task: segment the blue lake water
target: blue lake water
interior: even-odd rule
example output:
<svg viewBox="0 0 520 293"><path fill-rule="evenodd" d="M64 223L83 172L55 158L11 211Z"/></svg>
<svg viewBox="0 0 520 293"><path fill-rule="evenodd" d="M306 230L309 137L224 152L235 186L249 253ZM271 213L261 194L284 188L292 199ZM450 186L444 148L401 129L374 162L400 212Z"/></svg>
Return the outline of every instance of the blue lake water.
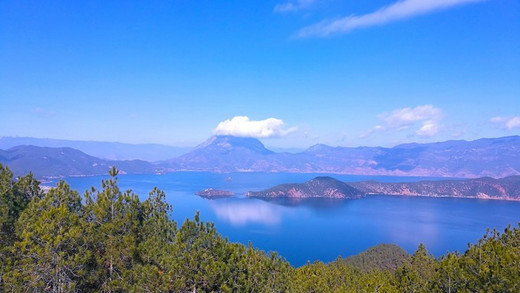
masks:
<svg viewBox="0 0 520 293"><path fill-rule="evenodd" d="M387 196L370 196L357 200L308 200L297 202L286 200L268 201L246 198L245 192L265 189L281 183L303 182L313 178L318 174L254 173L219 174L200 172L180 172L163 175L119 175L119 185L122 190L130 189L144 200L155 185L166 193L168 202L173 205L173 217L179 224L199 211L202 220L214 222L218 232L233 242L247 243L251 241L255 247L268 251L276 251L295 266L318 260L329 262L340 256L349 256L381 243L394 243L412 253L422 241L433 255L439 256L448 251L464 251L469 243L474 243L485 234L487 228L495 228L501 231L509 224L516 226L520 219L520 202L468 199ZM336 179L351 182L365 180L375 180L387 182L417 181L425 178L376 176L330 175ZM100 188L101 180L108 176L66 178L66 182L81 193L92 186ZM207 188L230 190L236 193L235 197L223 199L209 200L193 195L198 191Z"/></svg>

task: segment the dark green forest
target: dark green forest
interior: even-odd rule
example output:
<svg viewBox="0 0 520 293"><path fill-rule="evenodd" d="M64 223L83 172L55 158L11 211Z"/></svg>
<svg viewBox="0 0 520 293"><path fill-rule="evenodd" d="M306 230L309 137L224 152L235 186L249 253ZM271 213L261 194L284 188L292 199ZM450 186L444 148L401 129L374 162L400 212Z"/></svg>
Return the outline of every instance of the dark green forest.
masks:
<svg viewBox="0 0 520 293"><path fill-rule="evenodd" d="M143 202L133 192L120 190L117 183L118 172L114 167L110 172L110 178L101 182L100 189L92 188L81 195L62 181L46 192L42 191L37 180L30 174L16 179L7 167L0 165L0 292L520 292L520 226L506 228L503 232L489 231L475 244L471 244L464 253L448 253L436 259L421 244L412 256L403 254L391 246L383 246L348 259L339 258L331 263L315 262L296 268L275 253L267 253L253 247L230 242L218 234L213 224L200 221L198 214L181 224L171 220L172 207L166 202L164 192L154 188Z"/></svg>

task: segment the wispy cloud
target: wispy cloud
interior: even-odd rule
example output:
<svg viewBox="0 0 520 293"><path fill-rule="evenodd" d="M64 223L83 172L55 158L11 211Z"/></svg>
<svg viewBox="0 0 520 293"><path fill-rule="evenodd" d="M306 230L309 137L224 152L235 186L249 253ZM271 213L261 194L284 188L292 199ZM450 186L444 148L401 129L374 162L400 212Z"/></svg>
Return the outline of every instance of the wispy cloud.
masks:
<svg viewBox="0 0 520 293"><path fill-rule="evenodd" d="M293 12L308 8L312 6L317 0L296 0L294 1L293 1L282 3L275 5L274 9L274 12L279 13Z"/></svg>
<svg viewBox="0 0 520 293"><path fill-rule="evenodd" d="M389 113L383 113L378 115L378 119L379 118L384 121L388 125L394 127L407 127L419 121L435 121L439 120L442 116L442 110L431 105L423 105L412 108L408 107L399 109L396 109Z"/></svg>
<svg viewBox="0 0 520 293"><path fill-rule="evenodd" d="M356 29L374 26L381 25L401 20L447 8L468 3L487 1L485 0L402 0L381 8L374 12L362 15L352 15L337 19L327 20L311 25L300 30L295 36L301 38L314 37L324 37L336 34L342 34L350 32Z"/></svg>
<svg viewBox="0 0 520 293"><path fill-rule="evenodd" d="M230 135L242 137L268 138L284 136L296 130L295 126L291 128L286 128L284 121L276 118L270 118L263 120L251 120L246 116L236 116L231 119L220 122L213 132L215 135Z"/></svg>
<svg viewBox="0 0 520 293"><path fill-rule="evenodd" d="M388 113L389 112L382 113L377 116L383 123L375 126L361 135L361 137L366 137L378 132L395 131L399 131L413 129L415 136L426 137L431 137L438 133L440 128L440 121L443 117L442 110L431 105L423 105L412 108L410 107L396 109Z"/></svg>
<svg viewBox="0 0 520 293"><path fill-rule="evenodd" d="M509 130L517 128L520 128L520 116L508 117L504 117L498 116L490 119L490 122L500 125L501 127L506 129Z"/></svg>

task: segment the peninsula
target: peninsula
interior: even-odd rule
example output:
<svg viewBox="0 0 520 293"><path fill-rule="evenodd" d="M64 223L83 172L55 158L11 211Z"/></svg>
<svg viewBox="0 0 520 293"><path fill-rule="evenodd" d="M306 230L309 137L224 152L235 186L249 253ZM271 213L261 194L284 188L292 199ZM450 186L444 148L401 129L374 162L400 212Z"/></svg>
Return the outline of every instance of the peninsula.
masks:
<svg viewBox="0 0 520 293"><path fill-rule="evenodd" d="M385 182L367 181L348 183L340 181L330 177L317 177L304 183L283 184L261 191L251 191L246 194L248 197L267 198L336 198L351 199L360 198L369 195L423 196L424 197L443 197L466 198L510 200L520 201L520 176L511 176L499 179L495 179L487 177L474 179L456 180L440 180L436 181L428 180L413 182L389 183Z"/></svg>
<svg viewBox="0 0 520 293"><path fill-rule="evenodd" d="M344 182L335 179L330 177L320 176L304 183L282 184L266 190L255 192L251 191L246 193L246 196L250 197L269 198L324 198L347 199L355 199L363 197L365 193Z"/></svg>

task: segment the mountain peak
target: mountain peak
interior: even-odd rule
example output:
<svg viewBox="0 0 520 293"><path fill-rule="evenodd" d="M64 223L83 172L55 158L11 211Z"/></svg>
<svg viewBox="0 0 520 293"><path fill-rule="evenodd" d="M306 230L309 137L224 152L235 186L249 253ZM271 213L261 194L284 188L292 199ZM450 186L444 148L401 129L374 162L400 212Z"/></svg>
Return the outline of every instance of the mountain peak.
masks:
<svg viewBox="0 0 520 293"><path fill-rule="evenodd" d="M269 154L274 153L267 149L258 139L249 137L239 137L227 135L216 135L218 136L213 136L203 143L196 147L196 149L218 149L222 150L243 149L247 149L254 152L264 154Z"/></svg>

